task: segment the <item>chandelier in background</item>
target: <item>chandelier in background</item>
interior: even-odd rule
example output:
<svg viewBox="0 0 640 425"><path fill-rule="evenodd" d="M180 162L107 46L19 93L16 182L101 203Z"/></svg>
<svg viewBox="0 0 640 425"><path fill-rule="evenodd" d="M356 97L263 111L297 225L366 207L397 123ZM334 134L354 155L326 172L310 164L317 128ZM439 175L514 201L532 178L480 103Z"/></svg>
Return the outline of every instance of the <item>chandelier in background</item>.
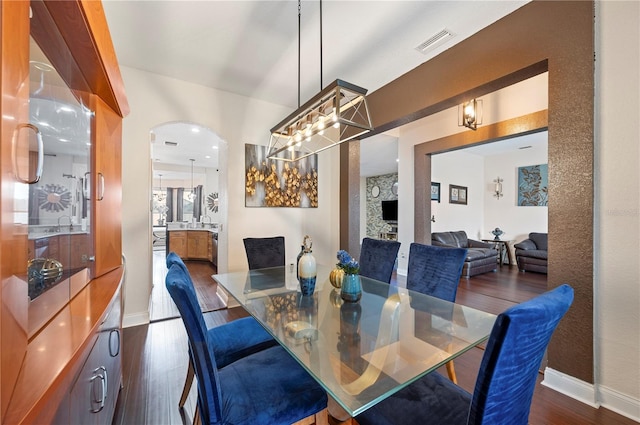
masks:
<svg viewBox="0 0 640 425"><path fill-rule="evenodd" d="M268 158L292 162L302 159L342 143L366 134L373 129L366 99L366 89L339 79L322 89L322 0L320 0L320 75L321 91L300 107L300 26L301 4L299 0L298 5L298 109L292 113L271 129L271 135L268 151Z"/></svg>
<svg viewBox="0 0 640 425"><path fill-rule="evenodd" d="M191 191L188 195L188 199L191 201L194 201L196 197L196 189L194 185L194 165L195 159L189 159L191 162Z"/></svg>
<svg viewBox="0 0 640 425"><path fill-rule="evenodd" d="M154 200L158 202L162 202L164 201L166 197L166 193L162 190L162 174L159 174L159 191L153 194Z"/></svg>

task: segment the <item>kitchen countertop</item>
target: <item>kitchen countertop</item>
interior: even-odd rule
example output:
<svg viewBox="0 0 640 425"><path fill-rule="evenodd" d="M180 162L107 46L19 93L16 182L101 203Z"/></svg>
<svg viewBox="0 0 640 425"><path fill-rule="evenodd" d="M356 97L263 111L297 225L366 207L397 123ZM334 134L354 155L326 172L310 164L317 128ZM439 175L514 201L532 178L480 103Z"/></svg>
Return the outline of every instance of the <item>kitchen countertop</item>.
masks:
<svg viewBox="0 0 640 425"><path fill-rule="evenodd" d="M200 227L201 225L199 224L195 226L197 227L191 227L192 225L187 226L185 223L184 227L177 226L173 226L167 227L167 232L176 231L205 231L213 233L218 233L218 229L216 228L210 227L206 227L209 225L205 224L205 227Z"/></svg>

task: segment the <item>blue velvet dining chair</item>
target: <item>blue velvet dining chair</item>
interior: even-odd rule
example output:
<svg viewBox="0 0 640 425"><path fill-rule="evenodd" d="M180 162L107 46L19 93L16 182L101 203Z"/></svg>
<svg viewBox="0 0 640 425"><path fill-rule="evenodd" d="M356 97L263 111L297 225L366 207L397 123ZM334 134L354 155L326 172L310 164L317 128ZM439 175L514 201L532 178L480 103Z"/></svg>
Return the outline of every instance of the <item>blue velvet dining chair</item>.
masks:
<svg viewBox="0 0 640 425"><path fill-rule="evenodd" d="M412 243L410 247L407 274L407 289L419 292L454 303L459 282L467 252L465 248L447 248L416 243ZM457 379L453 360L446 364L448 375L452 382L457 383Z"/></svg>
<svg viewBox="0 0 640 425"><path fill-rule="evenodd" d="M264 268L285 266L285 238L282 236L275 237L255 238L244 238L243 241L248 262L249 270Z"/></svg>
<svg viewBox="0 0 640 425"><path fill-rule="evenodd" d="M359 425L421 424L474 425L526 425L540 365L551 336L573 301L573 289L566 283L552 290L508 309L497 317L490 336L482 359L473 394L467 392L436 372L430 373L356 417Z"/></svg>
<svg viewBox="0 0 640 425"><path fill-rule="evenodd" d="M465 248L447 248L416 243L411 243L409 253L407 275L407 289L412 290L436 297L451 302L455 302L458 286L467 252Z"/></svg>
<svg viewBox="0 0 640 425"><path fill-rule="evenodd" d="M360 270L359 275L385 282L390 283L398 253L401 243L396 241L383 240L368 238L363 238L359 260L360 266Z"/></svg>
<svg viewBox="0 0 640 425"><path fill-rule="evenodd" d="M172 264L166 276L166 287L179 310L188 335L191 357L197 378L198 396L198 410L201 423L208 424L290 424L317 414L323 412L327 405L327 394L309 374L280 346L275 346L244 357L219 369L214 347L216 343L209 335L199 306L194 288L184 270L178 264Z"/></svg>
<svg viewBox="0 0 640 425"><path fill-rule="evenodd" d="M252 317L244 317L222 325L207 329L208 338L212 341L218 367L221 368L248 355L276 345L278 344L267 331ZM183 260L174 252L170 252L166 258L166 265L169 270L173 264L177 266L182 270L190 285L194 286L190 274ZM183 407L189 394L195 373L192 362L190 361L182 394L179 403L179 407Z"/></svg>

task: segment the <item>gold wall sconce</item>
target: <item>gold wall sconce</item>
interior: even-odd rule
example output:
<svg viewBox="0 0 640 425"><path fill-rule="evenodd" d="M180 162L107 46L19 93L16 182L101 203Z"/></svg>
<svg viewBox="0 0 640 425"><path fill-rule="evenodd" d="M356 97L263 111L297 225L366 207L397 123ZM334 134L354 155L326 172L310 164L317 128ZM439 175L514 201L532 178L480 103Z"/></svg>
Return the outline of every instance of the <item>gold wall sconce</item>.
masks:
<svg viewBox="0 0 640 425"><path fill-rule="evenodd" d="M476 130L478 125L482 125L483 109L483 101L479 99L473 99L469 101L464 103L458 107L458 126L463 126L471 129Z"/></svg>

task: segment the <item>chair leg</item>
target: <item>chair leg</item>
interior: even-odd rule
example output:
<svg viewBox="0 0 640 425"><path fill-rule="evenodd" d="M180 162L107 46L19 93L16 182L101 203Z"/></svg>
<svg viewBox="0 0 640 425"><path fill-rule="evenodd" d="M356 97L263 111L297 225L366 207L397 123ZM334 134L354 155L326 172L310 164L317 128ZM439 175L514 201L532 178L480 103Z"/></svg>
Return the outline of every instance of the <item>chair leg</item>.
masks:
<svg viewBox="0 0 640 425"><path fill-rule="evenodd" d="M196 402L196 407L194 412L193 425L202 425L201 420L199 413L198 405Z"/></svg>
<svg viewBox="0 0 640 425"><path fill-rule="evenodd" d="M446 367L450 380L455 384L457 384L457 379L455 371L454 366L453 360L452 360L447 363L446 362Z"/></svg>
<svg viewBox="0 0 640 425"><path fill-rule="evenodd" d="M327 409L324 409L314 415L309 416L293 423L292 425L329 425L330 423L328 419L328 413Z"/></svg>
<svg viewBox="0 0 640 425"><path fill-rule="evenodd" d="M179 401L179 406L181 409L184 405L188 397L193 381L195 373L191 360L190 359L187 374L184 386L181 397Z"/></svg>

